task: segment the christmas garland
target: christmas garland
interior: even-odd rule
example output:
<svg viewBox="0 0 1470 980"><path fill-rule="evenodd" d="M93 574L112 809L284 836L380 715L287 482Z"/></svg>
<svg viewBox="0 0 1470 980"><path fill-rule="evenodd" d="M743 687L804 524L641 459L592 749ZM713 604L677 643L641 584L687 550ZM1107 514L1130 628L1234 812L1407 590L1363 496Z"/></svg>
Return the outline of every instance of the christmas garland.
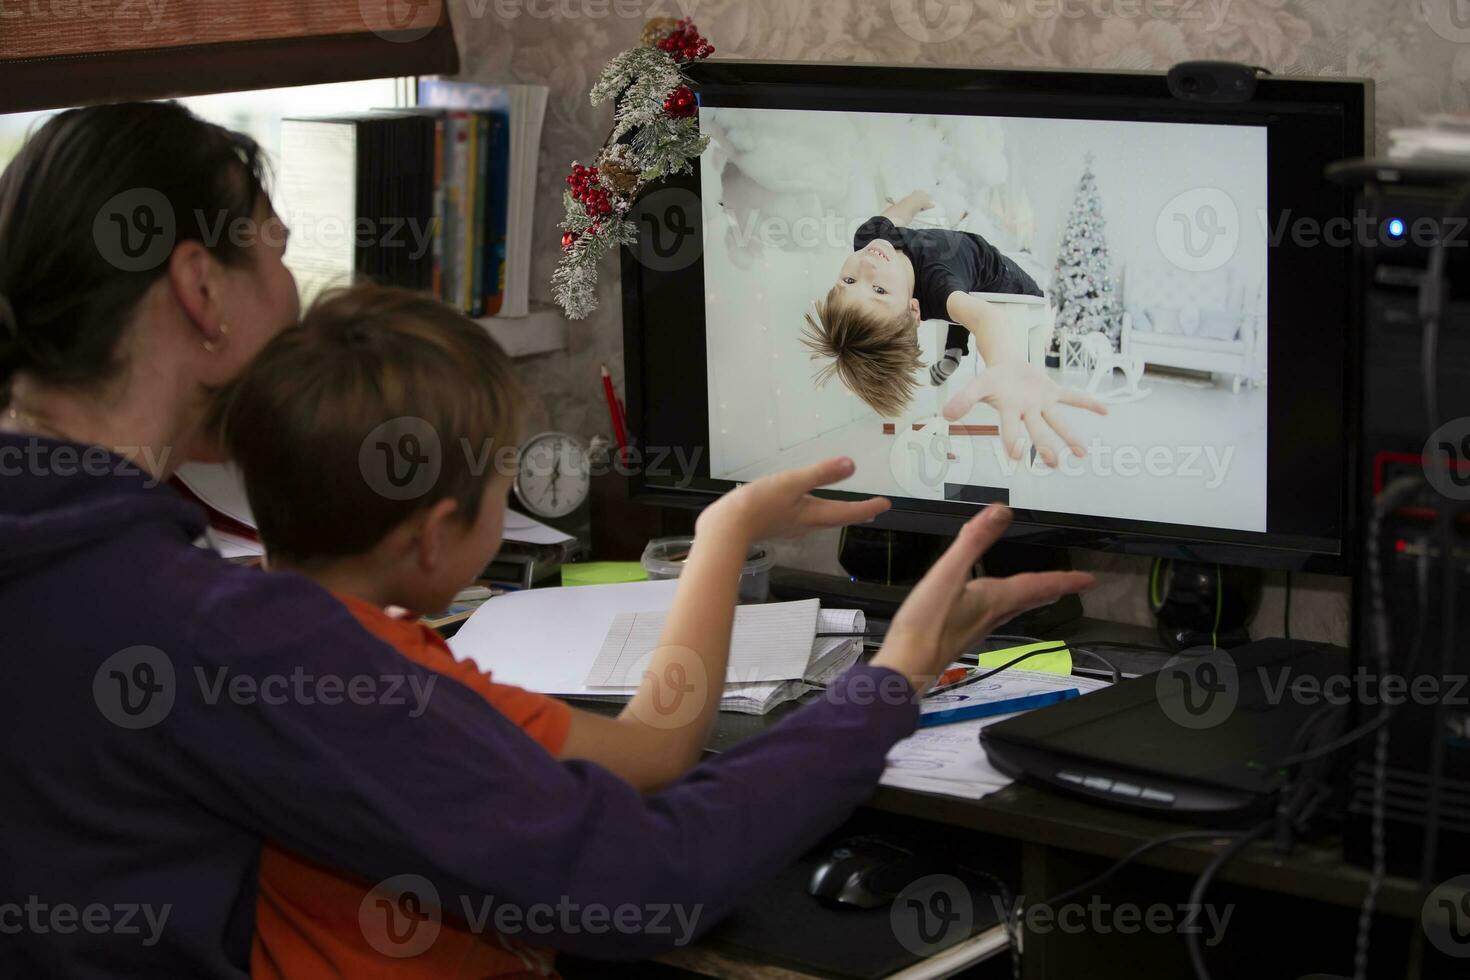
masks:
<svg viewBox="0 0 1470 980"><path fill-rule="evenodd" d="M564 196L563 257L552 278L554 297L570 319L583 319L597 308L596 289L599 263L605 254L638 242L638 229L626 216L648 183L692 171L691 161L703 154L709 139L698 132L697 103L681 66L710 56L715 50L688 19L657 18L644 25L641 46L620 54L605 70L589 94L593 106L615 100L615 125L592 167L574 163Z"/></svg>

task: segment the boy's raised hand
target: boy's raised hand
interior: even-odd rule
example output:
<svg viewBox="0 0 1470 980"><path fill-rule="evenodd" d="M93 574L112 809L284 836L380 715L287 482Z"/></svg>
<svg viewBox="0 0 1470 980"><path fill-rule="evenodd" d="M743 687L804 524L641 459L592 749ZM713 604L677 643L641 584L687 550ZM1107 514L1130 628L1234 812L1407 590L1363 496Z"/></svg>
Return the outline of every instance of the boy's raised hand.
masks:
<svg viewBox="0 0 1470 980"><path fill-rule="evenodd" d="M951 422L963 418L975 404L982 401L996 409L1001 417L1001 438L1011 459L1021 459L1027 434L1047 467L1057 467L1060 456L1049 433L1055 433L1079 459L1086 456L1085 445L1063 420L1061 406L1068 406L1085 409L1099 415L1108 415L1106 406L1091 395L1056 383L1044 371L1024 361L1004 361L990 366L945 405L942 415Z"/></svg>
<svg viewBox="0 0 1470 980"><path fill-rule="evenodd" d="M816 530L869 522L892 506L887 499L878 497L860 501L841 501L818 498L811 493L821 487L847 479L856 470L852 459L835 457L804 468L777 473L746 484L727 494L706 509L699 519L700 526L732 520L751 540L766 538L798 538Z"/></svg>
<svg viewBox="0 0 1470 980"><path fill-rule="evenodd" d="M1011 524L1011 510L1001 505L992 505L970 520L957 536L953 544L909 594L889 627L882 648L872 661L873 666L889 667L908 677L916 692L926 692L941 671L998 625L1020 613L1070 594L1088 589L1096 582L1092 575L1076 572L1029 573L1006 578L971 578L974 564Z"/></svg>

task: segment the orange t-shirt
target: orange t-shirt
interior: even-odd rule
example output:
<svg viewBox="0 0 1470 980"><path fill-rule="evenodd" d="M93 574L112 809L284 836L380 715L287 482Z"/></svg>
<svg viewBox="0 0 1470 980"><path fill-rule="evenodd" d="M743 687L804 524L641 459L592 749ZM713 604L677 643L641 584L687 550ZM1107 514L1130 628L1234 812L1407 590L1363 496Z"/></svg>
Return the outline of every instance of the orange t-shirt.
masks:
<svg viewBox="0 0 1470 980"><path fill-rule="evenodd" d="M497 978L554 976L552 951L490 933L479 935L447 917L431 947L413 958L390 958L370 947L359 926L359 910L370 890L358 879L267 844L262 853L251 968L254 978L348 977L357 978ZM337 596L369 631L395 648L408 659L475 690L552 754L559 754L571 724L571 711L564 703L519 688L494 683L470 662L457 661L441 636L417 621L395 619L382 609L352 596Z"/></svg>

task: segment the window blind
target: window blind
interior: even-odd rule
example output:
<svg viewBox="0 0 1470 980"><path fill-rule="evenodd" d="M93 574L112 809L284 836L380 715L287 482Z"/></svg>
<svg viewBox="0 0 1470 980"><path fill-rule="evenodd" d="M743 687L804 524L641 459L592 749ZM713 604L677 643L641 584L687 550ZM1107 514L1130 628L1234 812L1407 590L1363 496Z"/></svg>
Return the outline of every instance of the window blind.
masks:
<svg viewBox="0 0 1470 980"><path fill-rule="evenodd" d="M445 0L100 0L0 0L0 113L127 99L147 99L417 74L452 74L458 70L458 58Z"/></svg>

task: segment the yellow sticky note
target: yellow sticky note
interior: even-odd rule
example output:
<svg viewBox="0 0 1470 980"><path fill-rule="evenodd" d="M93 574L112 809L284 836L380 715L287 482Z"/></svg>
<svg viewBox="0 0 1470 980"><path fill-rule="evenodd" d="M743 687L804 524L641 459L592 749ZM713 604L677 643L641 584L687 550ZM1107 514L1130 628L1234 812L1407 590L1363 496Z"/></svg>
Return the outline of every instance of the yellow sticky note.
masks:
<svg viewBox="0 0 1470 980"><path fill-rule="evenodd" d="M1072 661L1070 650L1063 645L1057 651L1031 657L1015 665L1015 668L1061 675L1070 675L1072 671ZM981 654L979 658L979 666L984 669L992 669L1003 666L1032 651L1041 650L1060 645L1058 641L1053 641L1013 647L991 651Z"/></svg>
<svg viewBox="0 0 1470 980"><path fill-rule="evenodd" d="M647 579L647 572L639 562L596 562L592 563L568 564L562 567L561 584L565 587L613 584L643 581Z"/></svg>

